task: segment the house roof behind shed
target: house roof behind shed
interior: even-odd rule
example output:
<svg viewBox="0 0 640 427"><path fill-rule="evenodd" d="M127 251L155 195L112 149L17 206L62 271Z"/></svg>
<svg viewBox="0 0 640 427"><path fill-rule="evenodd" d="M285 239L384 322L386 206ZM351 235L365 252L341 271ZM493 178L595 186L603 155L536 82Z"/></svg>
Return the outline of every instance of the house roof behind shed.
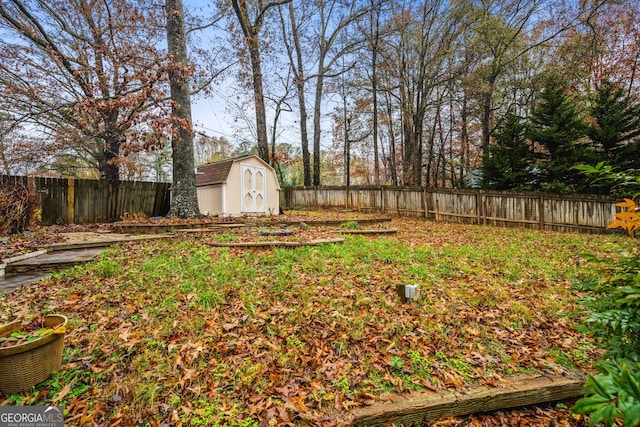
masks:
<svg viewBox="0 0 640 427"><path fill-rule="evenodd" d="M226 182L233 163L240 160L251 156L244 156L206 164L198 167L198 171L196 174L196 186L203 186L221 184Z"/></svg>

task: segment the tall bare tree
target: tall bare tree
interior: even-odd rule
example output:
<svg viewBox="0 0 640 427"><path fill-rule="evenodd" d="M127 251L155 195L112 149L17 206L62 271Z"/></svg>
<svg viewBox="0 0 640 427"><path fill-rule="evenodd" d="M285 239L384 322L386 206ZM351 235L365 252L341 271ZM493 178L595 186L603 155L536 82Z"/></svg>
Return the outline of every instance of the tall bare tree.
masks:
<svg viewBox="0 0 640 427"><path fill-rule="evenodd" d="M167 20L166 25L169 59L169 76L172 106L172 131L171 140L173 163L173 179L171 205L169 215L183 218L196 217L200 216L197 198L195 178L195 164L193 148L193 137L189 78L191 73L187 52L184 12L182 0L166 0L166 6Z"/></svg>
<svg viewBox="0 0 640 427"><path fill-rule="evenodd" d="M325 79L337 76L345 70L344 68L334 69L343 56L352 52L363 43L362 39L354 36L349 43L343 43L340 48L336 48L336 43L343 34L350 29L350 26L367 13L369 7L363 7L357 2L348 2L346 6L339 0L322 0L318 2L318 13L317 22L319 29L314 36L317 47L317 55L314 59L318 62L315 77L314 113L313 118L313 185L320 186L321 167L320 154L321 132L321 114Z"/></svg>
<svg viewBox="0 0 640 427"><path fill-rule="evenodd" d="M369 41L371 56L371 71L372 99L372 120L373 118L372 130L374 158L374 181L376 185L380 185L380 171L378 131L379 122L378 115L378 54L380 43L380 23L381 5L374 0L370 0L370 24Z"/></svg>
<svg viewBox="0 0 640 427"><path fill-rule="evenodd" d="M307 79L304 64L302 49L302 45L298 28L300 24L296 16L296 9L293 2L289 2L288 7L288 16L289 30L291 42L287 34L287 22L281 9L280 14L281 25L283 32L283 39L289 59L290 66L293 76L293 82L296 88L296 92L298 103L300 133L303 165L303 177L305 186L311 186L311 170L308 131L307 125L308 115L306 106L305 87Z"/></svg>
<svg viewBox="0 0 640 427"><path fill-rule="evenodd" d="M430 154L432 141L425 128L429 108L436 110L441 103L436 89L447 82L452 77L447 71L447 65L451 60L455 52L455 42L460 31L461 9L449 7L449 3L442 0L430 0L423 3L398 4L396 22L397 34L394 46L395 52L386 54L387 70L395 79L396 94L401 112L402 160L403 183L410 185L422 185L425 148L425 141L429 142L428 152Z"/></svg>
<svg viewBox="0 0 640 427"><path fill-rule="evenodd" d="M252 78L256 123L258 155L264 160L269 163L270 161L265 108L265 102L263 86L263 79L260 50L260 32L264 23L265 15L269 9L276 7L291 1L292 0L279 0L267 2L260 0L254 2L245 0L232 0L231 4L240 25L248 51L252 72Z"/></svg>

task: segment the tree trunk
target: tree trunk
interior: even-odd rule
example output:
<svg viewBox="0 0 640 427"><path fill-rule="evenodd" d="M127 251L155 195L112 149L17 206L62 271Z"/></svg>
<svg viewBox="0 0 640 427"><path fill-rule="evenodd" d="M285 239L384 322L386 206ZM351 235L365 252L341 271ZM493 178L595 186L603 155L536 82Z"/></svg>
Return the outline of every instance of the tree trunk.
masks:
<svg viewBox="0 0 640 427"><path fill-rule="evenodd" d="M390 141L390 145L389 152L390 160L389 164L391 181L393 185L398 185L397 168L397 160L395 136L395 132L393 124L393 120L392 109L389 95L387 97L387 106L388 124L388 128Z"/></svg>
<svg viewBox="0 0 640 427"><path fill-rule="evenodd" d="M321 125L320 121L321 117L321 105L323 86L323 81L324 77L322 73L320 73L317 78L315 95L313 120L314 124L313 147L313 186L320 186L320 149L321 129ZM318 68L322 70L324 64L321 63Z"/></svg>
<svg viewBox="0 0 640 427"><path fill-rule="evenodd" d="M413 165L413 180L412 184L418 186L422 186L422 170L423 142L424 114L423 110L417 115L415 116L414 123L414 136L415 140L414 144Z"/></svg>
<svg viewBox="0 0 640 427"><path fill-rule="evenodd" d="M481 99L481 154L482 158L490 145L492 112L493 96L495 89L495 83L498 76L498 71L493 71L487 78L486 82L487 88L482 94Z"/></svg>
<svg viewBox="0 0 640 427"><path fill-rule="evenodd" d="M277 126L282 110L282 105L285 101L286 97L286 93L285 96L276 101L276 105L275 114L273 120L272 130L271 135L271 155L272 165L276 171L280 182L284 186L284 180L283 175L280 164L277 159L276 152Z"/></svg>
<svg viewBox="0 0 640 427"><path fill-rule="evenodd" d="M263 90L263 84L259 44L259 39L258 35L262 25L262 18L263 14L266 9L260 11L258 19L252 24L249 19L248 12L245 0L232 0L232 6L243 32L245 42L247 46L249 53L252 70L252 81L253 87L256 124L258 156L269 164L269 148L267 135L265 105Z"/></svg>
<svg viewBox="0 0 640 427"><path fill-rule="evenodd" d="M258 41L257 37L252 37L247 39L251 60L254 97L256 121L257 140L258 156L266 162L270 164L268 142L267 137L266 122L265 103L263 91L263 81L261 67L261 62Z"/></svg>
<svg viewBox="0 0 640 427"><path fill-rule="evenodd" d="M289 13L292 35L295 49L296 59L296 66L294 72L294 82L296 86L299 108L300 123L301 143L303 162L304 186L311 186L311 170L307 122L308 114L307 114L305 98L305 82L302 50L296 24L293 2L289 2ZM293 56L289 59L293 62Z"/></svg>
<svg viewBox="0 0 640 427"><path fill-rule="evenodd" d="M124 140L124 135L117 129L110 129L105 131L102 137L104 144L104 150L98 161L99 170L101 177L107 180L117 181L120 179L119 172L119 167L116 161L119 156L120 147Z"/></svg>
<svg viewBox="0 0 640 427"><path fill-rule="evenodd" d="M403 185L411 184L412 180L412 173L411 169L412 165L411 156L413 152L413 142L414 140L412 132L413 126L410 122L412 117L411 110L411 97L407 88L408 81L405 61L403 56L402 61L399 85L402 131L402 170L403 174L402 181Z"/></svg>
<svg viewBox="0 0 640 427"><path fill-rule="evenodd" d="M342 81L342 86L343 108L343 121L344 153L344 177L343 181L345 186L350 187L350 156L351 152L350 141L350 118L348 117L347 106L347 100L345 90L345 83L343 78Z"/></svg>
<svg viewBox="0 0 640 427"><path fill-rule="evenodd" d="M425 185L433 187L437 187L437 164L434 168L435 152L435 143L436 125L436 121L434 120L431 130L429 138L429 145L427 158L426 171L426 180ZM433 172L435 169L435 173Z"/></svg>
<svg viewBox="0 0 640 427"><path fill-rule="evenodd" d="M300 120L301 143L303 163L304 186L311 186L311 166L308 135L307 124L307 119L308 115L306 110L304 92L304 83L297 85Z"/></svg>
<svg viewBox="0 0 640 427"><path fill-rule="evenodd" d="M490 144L490 126L491 114L492 94L488 91L482 94L481 117L481 146L482 154L486 153L487 150Z"/></svg>
<svg viewBox="0 0 640 427"><path fill-rule="evenodd" d="M340 39L340 35L349 25L362 17L366 12L366 8L355 8L359 2L341 2L334 0L330 2L321 1L317 2L320 16L319 21L319 46L316 87L314 105L314 123L313 148L314 160L313 181L315 186L320 185L321 173L321 152L320 148L321 136L321 126L320 121L324 79L338 59L349 53L349 49L344 48L340 49L334 48L333 44ZM332 18L342 6L344 14L340 17ZM330 22L335 22L333 29L329 32Z"/></svg>
<svg viewBox="0 0 640 427"><path fill-rule="evenodd" d="M438 175L436 172L436 182L439 182L440 182L442 187L446 187L446 162L445 149L446 141L444 135L444 131L442 123L442 118L441 109L439 105L436 120L438 124L439 154L438 162L441 167L440 181L438 181Z"/></svg>
<svg viewBox="0 0 640 427"><path fill-rule="evenodd" d="M373 40L372 53L372 78L372 96L373 118L373 132L374 168L374 181L375 185L380 185L380 171L378 147L378 99L377 101L378 89L377 62L377 58L379 39L379 9L375 9L374 0L371 0L371 11L372 15L371 24L373 27L374 23L373 15L376 14L375 26L375 30L372 29Z"/></svg>
<svg viewBox="0 0 640 427"><path fill-rule="evenodd" d="M468 152L469 148L468 125L468 106L466 89L464 89L463 94L461 116L461 130L460 141L461 145L459 179L462 186L463 184L466 170L469 168L469 156Z"/></svg>
<svg viewBox="0 0 640 427"><path fill-rule="evenodd" d="M182 0L166 0L167 16L167 36L169 57L172 63L169 68L169 75L172 106L172 118L173 132L171 140L173 163L173 179L171 205L169 215L184 218L200 217L197 197L195 177L195 164L193 150L193 138L190 95L189 76L190 71L187 54L184 16L184 12Z"/></svg>

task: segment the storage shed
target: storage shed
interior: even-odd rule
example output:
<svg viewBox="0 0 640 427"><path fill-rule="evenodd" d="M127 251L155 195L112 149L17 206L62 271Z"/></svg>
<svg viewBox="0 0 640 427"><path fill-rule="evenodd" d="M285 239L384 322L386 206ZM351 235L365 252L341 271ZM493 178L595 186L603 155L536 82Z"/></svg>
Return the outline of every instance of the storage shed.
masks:
<svg viewBox="0 0 640 427"><path fill-rule="evenodd" d="M250 155L211 163L198 167L196 175L196 184L199 208L201 212L207 212L211 215L229 216L252 215L279 215L279 194L280 188L275 171L271 166L256 155Z"/></svg>

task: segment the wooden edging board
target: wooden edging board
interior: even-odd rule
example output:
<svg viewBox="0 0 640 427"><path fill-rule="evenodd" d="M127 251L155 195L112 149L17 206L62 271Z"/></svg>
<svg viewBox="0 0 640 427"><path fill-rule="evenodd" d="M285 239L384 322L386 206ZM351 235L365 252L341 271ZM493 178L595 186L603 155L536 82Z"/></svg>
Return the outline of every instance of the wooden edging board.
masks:
<svg viewBox="0 0 640 427"><path fill-rule="evenodd" d="M322 244L337 243L342 243L346 240L343 238L335 238L331 239L323 239L304 241L262 241L240 242L213 242L209 245L216 247L289 247L310 246L314 246Z"/></svg>
<svg viewBox="0 0 640 427"><path fill-rule="evenodd" d="M4 264L9 264L35 257L46 254L48 252L45 250L39 250L37 251L28 253L8 258L2 259L0 259L0 261Z"/></svg>
<svg viewBox="0 0 640 427"><path fill-rule="evenodd" d="M156 234L188 229L201 228L224 228L243 227L248 225L248 220L243 222L231 222L213 221L207 221L188 223L133 223L121 222L112 224L111 227L118 232L129 234ZM288 225L298 225L305 224L309 226L327 226L340 225L346 222L354 221L361 225L366 224L376 224L386 222L390 222L392 218L356 218L354 219L324 220L315 220L311 219L307 220L283 221L276 220L262 223L257 221L255 225L267 225L278 226L283 224Z"/></svg>
<svg viewBox="0 0 640 427"><path fill-rule="evenodd" d="M108 239L97 241L76 242L58 243L43 246L43 248L50 252L57 251L84 249L106 247L128 242L147 240L164 239L174 237L173 235L149 235L142 237L132 237L116 239Z"/></svg>
<svg viewBox="0 0 640 427"><path fill-rule="evenodd" d="M127 223L123 222L117 223L113 223L111 226L112 229L120 233L127 234L157 234L170 232L179 229L207 228L212 226L216 226L219 224L214 221L200 221L202 222L184 223Z"/></svg>
<svg viewBox="0 0 640 427"><path fill-rule="evenodd" d="M396 229L387 229L369 230L347 229L343 230L340 230L336 231L337 233L344 234L396 234L398 230Z"/></svg>
<svg viewBox="0 0 640 427"><path fill-rule="evenodd" d="M328 226L339 225L343 224L347 222L356 222L359 224L376 224L385 222L389 222L393 219L389 218L356 218L354 219L326 220L304 220L286 221L282 221L274 222L275 224L298 225L305 224L309 226Z"/></svg>
<svg viewBox="0 0 640 427"><path fill-rule="evenodd" d="M476 413L563 400L578 397L585 381L582 376L578 375L574 378L558 375L533 378L515 378L509 381L503 386L491 388L483 386L471 389L463 393L451 392L442 393L432 392L424 392L406 397L399 396L391 403L376 403L370 406L354 409L348 416L349 426L377 426L390 423L414 423L435 421L439 419L450 417L463 416Z"/></svg>

